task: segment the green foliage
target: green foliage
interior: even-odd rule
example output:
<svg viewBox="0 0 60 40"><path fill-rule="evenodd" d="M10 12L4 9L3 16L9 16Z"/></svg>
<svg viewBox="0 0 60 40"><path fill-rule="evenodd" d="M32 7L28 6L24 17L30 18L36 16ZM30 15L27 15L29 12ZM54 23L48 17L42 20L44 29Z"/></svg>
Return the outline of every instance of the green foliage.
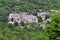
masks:
<svg viewBox="0 0 60 40"><path fill-rule="evenodd" d="M51 15L46 15L45 18L45 20L51 17L49 16Z"/></svg>
<svg viewBox="0 0 60 40"><path fill-rule="evenodd" d="M38 22L42 22L42 20L43 22L42 17L38 17Z"/></svg>
<svg viewBox="0 0 60 40"><path fill-rule="evenodd" d="M49 33L49 36L50 40L59 40L60 36L59 37L60 33L60 15L58 14L54 14L56 15L52 16L52 23L51 24L47 24L47 31L48 29L47 33Z"/></svg>
<svg viewBox="0 0 60 40"><path fill-rule="evenodd" d="M9 17L5 16L0 16L0 22L8 22L8 19L7 18Z"/></svg>
<svg viewBox="0 0 60 40"><path fill-rule="evenodd" d="M16 26L18 26L18 22L15 21L14 24Z"/></svg>
<svg viewBox="0 0 60 40"><path fill-rule="evenodd" d="M41 30L37 31L31 31L33 30L29 31L28 30L28 29L16 27L17 26L14 27L13 25L11 29L9 26L9 24L5 23L0 23L0 40L41 40L39 39L44 40L48 40L47 34L46 36L43 31L42 33ZM4 25L3 26L3 24L4 24Z"/></svg>
<svg viewBox="0 0 60 40"><path fill-rule="evenodd" d="M56 22L58 24L60 21L60 15L55 15L53 19L52 20Z"/></svg>
<svg viewBox="0 0 60 40"><path fill-rule="evenodd" d="M50 0L37 0L39 1L35 0L19 0L18 2L15 0L11 1L13 0L0 0L0 15L8 15L9 13L13 11L17 12L21 11L19 12L25 12L23 11L27 12L34 13L36 12L34 10L40 11L38 10L40 9L46 11L50 10L51 9L59 9L60 7L60 1L59 3L60 0L52 0L54 1ZM56 2L56 3L55 4L55 2ZM34 11L34 12L33 12L33 11Z"/></svg>
<svg viewBox="0 0 60 40"><path fill-rule="evenodd" d="M23 21L19 24L21 24L21 26L25 26L25 23Z"/></svg>

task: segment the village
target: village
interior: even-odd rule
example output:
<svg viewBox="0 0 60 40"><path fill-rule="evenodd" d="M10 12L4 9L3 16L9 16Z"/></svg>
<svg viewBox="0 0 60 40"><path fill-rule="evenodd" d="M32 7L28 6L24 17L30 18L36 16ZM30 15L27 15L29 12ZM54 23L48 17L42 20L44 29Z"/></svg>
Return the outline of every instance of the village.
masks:
<svg viewBox="0 0 60 40"><path fill-rule="evenodd" d="M0 0L0 40L60 40L60 0Z"/></svg>
<svg viewBox="0 0 60 40"><path fill-rule="evenodd" d="M51 20L49 16L51 14L48 12L37 12L37 14L35 15L29 15L29 13L27 12L23 12L19 13L10 13L8 17L9 22L7 23L11 24L15 24L13 23L17 22L19 27L23 26L20 24L21 22L28 23L35 23L33 22L38 23L41 25L39 26L45 27L45 25L47 22L51 22ZM47 15L48 18L46 18Z"/></svg>

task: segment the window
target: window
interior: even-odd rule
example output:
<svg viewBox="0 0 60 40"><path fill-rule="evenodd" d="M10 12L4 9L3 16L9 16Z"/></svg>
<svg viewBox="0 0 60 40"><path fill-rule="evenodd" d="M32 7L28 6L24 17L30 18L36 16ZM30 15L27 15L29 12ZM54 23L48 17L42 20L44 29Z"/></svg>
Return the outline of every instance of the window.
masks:
<svg viewBox="0 0 60 40"><path fill-rule="evenodd" d="M19 18L16 19L19 21Z"/></svg>
<svg viewBox="0 0 60 40"><path fill-rule="evenodd" d="M24 22L26 19L23 19Z"/></svg>
<svg viewBox="0 0 60 40"><path fill-rule="evenodd" d="M32 21L36 21L36 19L32 19Z"/></svg>

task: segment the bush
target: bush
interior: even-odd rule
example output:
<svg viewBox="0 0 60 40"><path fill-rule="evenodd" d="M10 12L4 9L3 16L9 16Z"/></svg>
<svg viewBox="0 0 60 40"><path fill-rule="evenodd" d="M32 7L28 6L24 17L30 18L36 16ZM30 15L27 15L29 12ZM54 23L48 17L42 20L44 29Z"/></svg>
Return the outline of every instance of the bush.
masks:
<svg viewBox="0 0 60 40"><path fill-rule="evenodd" d="M25 23L23 21L19 24L21 24L21 26L25 26Z"/></svg>
<svg viewBox="0 0 60 40"><path fill-rule="evenodd" d="M16 26L18 26L18 22L15 21L14 24Z"/></svg>
<svg viewBox="0 0 60 40"><path fill-rule="evenodd" d="M42 20L43 22L42 17L38 17L38 22L42 22Z"/></svg>

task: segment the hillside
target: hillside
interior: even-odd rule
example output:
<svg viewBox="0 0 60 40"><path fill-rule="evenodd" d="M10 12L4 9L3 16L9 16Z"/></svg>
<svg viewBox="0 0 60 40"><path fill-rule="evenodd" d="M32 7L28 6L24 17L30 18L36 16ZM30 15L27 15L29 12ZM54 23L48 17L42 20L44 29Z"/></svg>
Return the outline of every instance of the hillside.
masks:
<svg viewBox="0 0 60 40"><path fill-rule="evenodd" d="M20 24L23 24L23 28L20 28L16 25L8 24L8 16L12 11L12 13L15 12L15 13L18 12L16 13L23 12L29 12L29 14L35 14L36 12L40 12L41 9L43 13L44 12L49 12L49 10L60 10L60 0L0 0L0 40L60 40L60 35L59 37L60 33L60 13L55 12L55 11L49 13L54 14L52 15L51 16L51 20L52 20L50 24L49 22L44 25L46 26L43 30L42 27L40 27L41 22L40 24L38 23L31 23L30 22L30 26L31 27L27 28L26 24L22 23ZM39 21L43 21L41 19L43 18L40 18ZM51 15L48 16L47 14L46 18L47 18ZM29 24L28 22L27 25L28 24ZM38 18L39 18L39 17L38 16Z"/></svg>
<svg viewBox="0 0 60 40"><path fill-rule="evenodd" d="M20 12L18 11L23 12L25 11L26 12L34 13L34 10L41 11L39 10L47 11L51 10L56 9L56 10L60 8L60 0L19 0L18 2L15 0L11 1L13 0L0 0L0 15L8 15L10 12L15 11Z"/></svg>

